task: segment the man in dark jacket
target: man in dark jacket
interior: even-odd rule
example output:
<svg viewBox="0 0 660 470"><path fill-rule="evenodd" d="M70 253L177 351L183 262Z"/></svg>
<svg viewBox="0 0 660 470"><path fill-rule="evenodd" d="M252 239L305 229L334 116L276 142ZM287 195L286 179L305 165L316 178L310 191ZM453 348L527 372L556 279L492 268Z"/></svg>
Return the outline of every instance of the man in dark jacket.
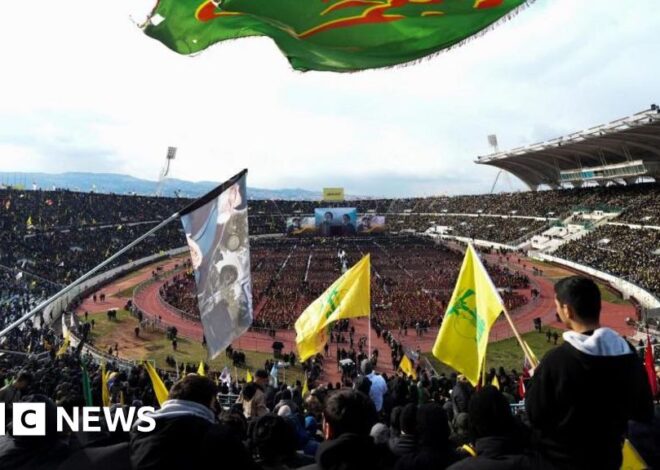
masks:
<svg viewBox="0 0 660 470"><path fill-rule="evenodd" d="M372 401L367 396L360 392L347 390L334 393L327 400L323 414L324 419L323 430L326 441L322 443L316 455L316 464L304 467L303 470L360 470L381 468L380 457L376 451L376 447L370 435L370 431L377 418L375 407Z"/></svg>
<svg viewBox="0 0 660 470"><path fill-rule="evenodd" d="M223 468L254 469L254 463L240 441L232 435L228 428L218 423L213 408L215 404L215 385L208 378L197 375L188 375L173 386L169 393L168 399L159 410L151 414L157 424L152 432L138 432L136 423L131 432L130 441L130 457L133 470L205 468L209 466L209 462L222 462Z"/></svg>
<svg viewBox="0 0 660 470"><path fill-rule="evenodd" d="M486 386L472 396L469 405L469 425L474 442L475 457L469 457L458 462L451 466L448 470L522 470L531 468L531 462L523 453L522 439L517 435L515 422L507 399L495 387Z"/></svg>
<svg viewBox="0 0 660 470"><path fill-rule="evenodd" d="M555 302L558 315L569 330L563 334L563 344L547 353L534 373L526 394L526 408L534 433L534 441L541 458L555 468L569 469L578 468L619 469L622 461L622 443L628 420L649 422L654 414L650 388L641 362L630 345L614 331L599 325L601 303L599 287L589 278L574 276L560 280L555 286Z"/></svg>
<svg viewBox="0 0 660 470"><path fill-rule="evenodd" d="M456 461L457 457L449 442L449 425L447 416L441 405L434 403L428 403L417 408L417 437L418 443L415 451L401 457L394 470L431 470L444 469Z"/></svg>
<svg viewBox="0 0 660 470"><path fill-rule="evenodd" d="M401 411L399 419L399 428L402 434L390 438L389 445L390 451L397 457L401 457L415 451L416 447L416 434L417 406L414 404L407 404Z"/></svg>

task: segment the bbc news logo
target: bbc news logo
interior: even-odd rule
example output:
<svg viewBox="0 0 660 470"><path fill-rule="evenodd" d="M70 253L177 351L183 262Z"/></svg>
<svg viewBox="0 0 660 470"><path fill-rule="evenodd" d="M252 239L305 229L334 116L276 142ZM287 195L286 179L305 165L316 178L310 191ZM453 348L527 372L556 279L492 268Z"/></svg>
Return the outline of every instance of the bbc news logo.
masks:
<svg viewBox="0 0 660 470"><path fill-rule="evenodd" d="M61 407L57 407L57 433L70 430L74 432L100 432L106 430L111 432L118 431L129 432L137 420L136 430L140 432L152 432L155 428L155 419L147 414L155 411L154 407L127 408L118 408L113 411L107 407L75 407L69 412ZM7 416L5 403L0 403L0 437L6 434L7 423L11 422L12 436L46 436L46 404L42 403L16 402L12 405L11 416ZM101 417L104 418L105 428L101 427Z"/></svg>

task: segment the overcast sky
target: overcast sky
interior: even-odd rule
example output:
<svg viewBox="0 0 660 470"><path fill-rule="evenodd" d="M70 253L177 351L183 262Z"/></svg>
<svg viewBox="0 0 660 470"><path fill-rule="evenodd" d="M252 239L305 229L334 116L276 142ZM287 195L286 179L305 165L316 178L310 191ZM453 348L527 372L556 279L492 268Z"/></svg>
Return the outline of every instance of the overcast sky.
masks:
<svg viewBox="0 0 660 470"><path fill-rule="evenodd" d="M629 115L660 101L660 45L658 0L539 0L510 21L474 41L414 66L350 74L294 72L269 38L250 38L219 44L192 58L178 55L141 33L132 20L141 21L153 5L153 0L68 0L61 2L4 2L0 21L0 171L83 171L124 173L148 179L156 179L168 145L180 148L172 175L181 179L222 181L244 167L250 168L248 185L266 188L344 186L349 194L399 196L488 192L497 170L472 163L476 156L489 153L486 135L496 133L502 150L537 142ZM500 190L523 187L512 177L498 186Z"/></svg>

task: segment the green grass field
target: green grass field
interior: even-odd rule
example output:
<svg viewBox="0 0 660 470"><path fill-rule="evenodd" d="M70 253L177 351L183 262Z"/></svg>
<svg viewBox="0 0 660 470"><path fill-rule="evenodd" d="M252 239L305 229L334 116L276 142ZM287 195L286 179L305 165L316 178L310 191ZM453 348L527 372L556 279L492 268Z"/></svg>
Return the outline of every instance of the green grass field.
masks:
<svg viewBox="0 0 660 470"><path fill-rule="evenodd" d="M515 338L511 338L489 344L487 354L487 368L498 368L501 366L508 370L514 369L521 373L524 359L523 352ZM539 360L545 353L555 347L553 343L548 343L545 334L548 328L543 328L543 333L532 332L522 335L522 336ZM448 374L455 371L453 369L437 360L430 352L423 355L425 355L439 374L442 372ZM561 330L550 328L551 331L556 331L560 336L558 344L562 343Z"/></svg>
<svg viewBox="0 0 660 470"><path fill-rule="evenodd" d="M158 331L142 331L139 339L134 336L134 329L138 324L138 320L125 310L118 310L117 321L109 321L105 313L90 314L90 319L95 319L95 325L92 331L92 338L96 347L101 350L107 352L108 348L118 342L120 358L135 360L153 360L159 368L168 369L165 358L169 355L173 357L180 363L195 364L194 372L202 359L206 361L206 350L200 343L184 338L178 338L177 351L173 351L171 343L164 334ZM223 353L210 363L211 371L221 371L225 366L229 367L233 376L238 375L239 379L244 379L248 368L253 374L256 369L263 368L265 361L273 358L272 354L259 352L245 351L246 356L247 368L234 370L230 360ZM304 376L301 367L297 366L286 369L286 380L290 382L294 380L302 380ZM284 371L280 371L279 379L284 380Z"/></svg>

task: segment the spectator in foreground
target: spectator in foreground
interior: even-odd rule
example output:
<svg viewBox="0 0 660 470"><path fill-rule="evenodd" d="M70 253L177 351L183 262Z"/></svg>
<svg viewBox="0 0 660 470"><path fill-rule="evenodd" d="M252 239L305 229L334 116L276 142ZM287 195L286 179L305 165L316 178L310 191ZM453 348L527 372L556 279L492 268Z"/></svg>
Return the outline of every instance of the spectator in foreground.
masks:
<svg viewBox="0 0 660 470"><path fill-rule="evenodd" d="M450 431L446 413L440 405L435 403L428 403L417 408L417 447L414 452L403 456L395 466L395 470L429 470L444 469L457 460L457 455L448 442Z"/></svg>
<svg viewBox="0 0 660 470"><path fill-rule="evenodd" d="M216 388L212 381L207 378L195 374L191 374L174 384L169 393L168 400L164 402L161 408L151 414L157 425L152 432L142 433L133 428L130 438L130 456L132 469L139 470L170 468L174 469L197 468L205 468L212 462L220 459L227 468L254 469L254 463L240 441L230 432L230 428L217 422L214 410Z"/></svg>
<svg viewBox="0 0 660 470"><path fill-rule="evenodd" d="M327 400L323 413L324 419L323 430L326 441L322 443L316 455L316 464L304 467L303 470L360 470L381 468L380 457L377 453L375 444L370 434L371 429L376 420L377 415L373 404L369 398L360 392L347 390L334 393Z"/></svg>
<svg viewBox="0 0 660 470"><path fill-rule="evenodd" d="M531 462L527 456L522 455L523 449L521 441L516 434L516 425L507 399L494 386L486 386L472 396L469 405L469 425L475 441L474 449L476 453L476 457L469 457L458 462L451 466L449 470L516 470L530 468Z"/></svg>
<svg viewBox="0 0 660 470"><path fill-rule="evenodd" d="M8 410L11 411L11 404L15 402L21 401L22 394L32 382L32 375L27 372L20 372L15 382L6 385L0 389L0 403L8 404Z"/></svg>
<svg viewBox="0 0 660 470"><path fill-rule="evenodd" d="M534 373L526 394L526 408L534 434L534 440L542 460L556 468L581 468L620 469L622 460L622 445L628 420L650 422L653 416L653 406L650 388L642 363L631 346L613 330L600 326L601 297L598 286L588 278L573 276L560 280L555 286L555 302L558 315L569 330L563 334L563 344L547 353Z"/></svg>
<svg viewBox="0 0 660 470"><path fill-rule="evenodd" d="M361 371L363 375L369 379L371 385L370 386L369 395L375 406L377 412L381 411L383 407L383 399L388 390L387 385L383 377L373 371L373 363L368 359L364 359L361 363Z"/></svg>

